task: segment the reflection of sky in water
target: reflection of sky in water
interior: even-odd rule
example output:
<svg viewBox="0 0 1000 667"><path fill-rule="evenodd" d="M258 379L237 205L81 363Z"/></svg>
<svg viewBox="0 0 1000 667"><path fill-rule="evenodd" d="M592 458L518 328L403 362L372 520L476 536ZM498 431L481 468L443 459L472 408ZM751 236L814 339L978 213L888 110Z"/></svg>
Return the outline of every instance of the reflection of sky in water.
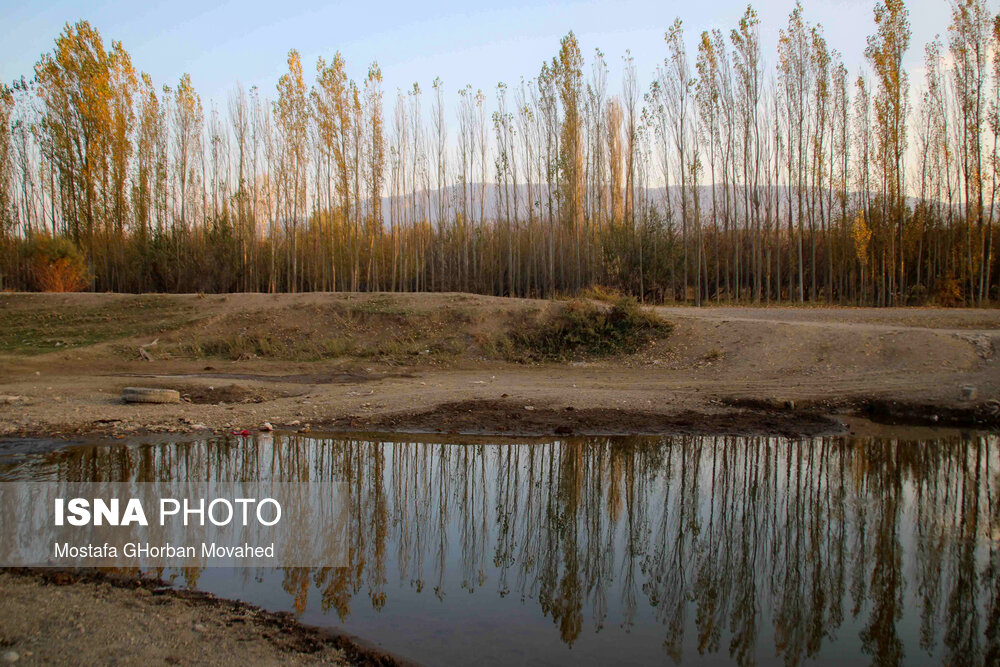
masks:
<svg viewBox="0 0 1000 667"><path fill-rule="evenodd" d="M1000 554L995 553L1000 463L996 438L948 436L922 442L835 438L798 442L761 438L593 438L523 444L465 444L277 436L272 440L211 439L207 441L73 446L55 450L50 443L19 443L17 454L0 457L0 479L97 479L342 480L348 483L352 505L351 568L330 570L208 570L175 572L176 581L272 608L299 611L304 622L341 628L402 655L432 664L534 664L650 664L682 659L685 664L993 663L1000 658Z"/></svg>

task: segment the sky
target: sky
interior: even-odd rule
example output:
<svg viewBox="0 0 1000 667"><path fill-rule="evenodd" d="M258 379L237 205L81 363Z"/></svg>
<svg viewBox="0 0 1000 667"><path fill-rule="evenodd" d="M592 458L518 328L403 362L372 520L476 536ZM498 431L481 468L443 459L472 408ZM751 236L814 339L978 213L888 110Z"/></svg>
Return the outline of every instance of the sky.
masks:
<svg viewBox="0 0 1000 667"><path fill-rule="evenodd" d="M397 89L408 90L415 81L428 92L435 77L441 77L450 102L467 83L491 96L498 81L511 85L537 74L542 62L556 55L561 37L573 29L589 65L594 49L601 48L610 65L609 92L620 91L623 54L630 48L643 87L648 86L657 64L665 58L664 33L676 17L683 19L692 65L699 33L718 27L728 34L743 13L746 1L708 0L689 2L643 0L526 2L522 0L422 2L260 0L220 3L187 0L123 2L64 0L0 0L0 81L30 76L39 55L52 49L54 40L66 23L86 19L99 30L109 47L112 39L122 41L138 70L147 71L158 85L175 83L184 72L189 73L207 108L213 103L224 110L227 93L238 83L257 86L266 96L273 97L276 81L285 69L288 49L299 49L310 82L319 55L329 61L338 49L345 56L351 78L362 79L371 60L380 62L389 109ZM863 66L866 37L874 31L873 0L803 0L806 19L824 26L829 46L840 51L853 75ZM913 34L907 64L918 86L924 44L940 33L945 38L951 10L947 0L912 0L909 4ZM761 19L761 37L767 68L773 67L778 30L785 25L795 0L760 1L753 4ZM990 11L997 12L1000 0L990 0Z"/></svg>

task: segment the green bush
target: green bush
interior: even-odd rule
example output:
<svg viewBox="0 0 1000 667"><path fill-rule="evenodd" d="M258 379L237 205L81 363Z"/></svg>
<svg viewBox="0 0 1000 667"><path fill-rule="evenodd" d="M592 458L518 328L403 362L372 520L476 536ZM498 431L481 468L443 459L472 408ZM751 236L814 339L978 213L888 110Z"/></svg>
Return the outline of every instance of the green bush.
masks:
<svg viewBox="0 0 1000 667"><path fill-rule="evenodd" d="M655 338L668 334L671 326L654 314L640 307L633 297L624 297L617 300L610 309L599 307L587 301L575 300L568 302L560 314L514 329L497 347L508 358L527 360L558 360L579 357L596 357L635 353Z"/></svg>

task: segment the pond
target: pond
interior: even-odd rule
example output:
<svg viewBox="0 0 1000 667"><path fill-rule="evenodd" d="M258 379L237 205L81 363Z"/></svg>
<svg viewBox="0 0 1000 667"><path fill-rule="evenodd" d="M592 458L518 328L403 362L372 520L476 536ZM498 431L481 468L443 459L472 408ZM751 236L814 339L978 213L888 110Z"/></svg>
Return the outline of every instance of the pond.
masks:
<svg viewBox="0 0 1000 667"><path fill-rule="evenodd" d="M302 621L354 634L404 658L431 665L760 664L996 664L1000 651L1000 443L995 436L941 432L915 439L846 436L797 440L760 437L623 437L435 442L422 436L379 435L275 436L71 444L54 441L0 442L0 480L134 481L197 480L343 481L350 488L350 567L318 569L189 569L165 574L175 582L276 610L294 611Z"/></svg>

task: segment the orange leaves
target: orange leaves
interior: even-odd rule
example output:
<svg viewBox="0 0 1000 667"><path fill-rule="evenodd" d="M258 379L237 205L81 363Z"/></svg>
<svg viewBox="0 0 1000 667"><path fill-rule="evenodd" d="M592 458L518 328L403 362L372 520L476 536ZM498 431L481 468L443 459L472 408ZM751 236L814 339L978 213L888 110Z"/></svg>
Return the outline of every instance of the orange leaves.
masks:
<svg viewBox="0 0 1000 667"><path fill-rule="evenodd" d="M58 259L49 262L37 261L33 267L34 276L39 289L44 292L77 292L85 290L88 283L85 272L80 270L79 266L67 259Z"/></svg>
<svg viewBox="0 0 1000 667"><path fill-rule="evenodd" d="M31 249L31 264L33 277L39 290L47 292L77 292L86 289L89 283L89 274L85 260L73 243L65 238L39 236L33 241Z"/></svg>

